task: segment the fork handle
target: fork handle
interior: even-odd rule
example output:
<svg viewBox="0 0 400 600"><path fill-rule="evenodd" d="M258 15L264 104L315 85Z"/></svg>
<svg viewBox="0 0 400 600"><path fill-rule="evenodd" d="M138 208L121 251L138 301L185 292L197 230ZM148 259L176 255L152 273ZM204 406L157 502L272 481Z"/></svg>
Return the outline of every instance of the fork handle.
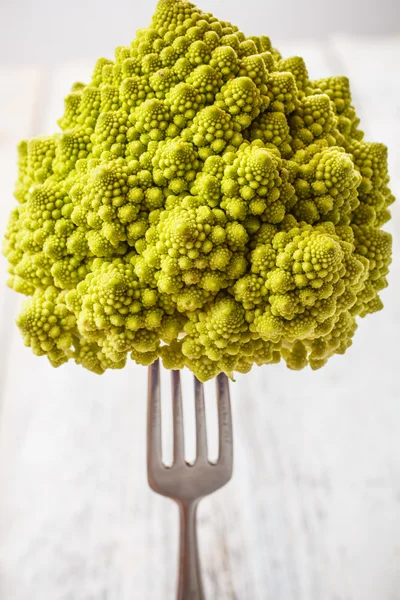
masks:
<svg viewBox="0 0 400 600"><path fill-rule="evenodd" d="M196 517L198 501L195 502L179 504L180 510L180 551L179 564L178 591L177 600L204 600L203 588L202 587L199 557L198 551L197 534Z"/></svg>

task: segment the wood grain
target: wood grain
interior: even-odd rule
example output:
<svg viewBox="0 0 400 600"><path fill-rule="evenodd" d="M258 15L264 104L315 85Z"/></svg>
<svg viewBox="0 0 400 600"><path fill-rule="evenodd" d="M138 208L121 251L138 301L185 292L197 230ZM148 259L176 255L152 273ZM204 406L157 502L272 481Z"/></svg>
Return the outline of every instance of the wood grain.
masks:
<svg viewBox="0 0 400 600"><path fill-rule="evenodd" d="M232 385L235 433L235 476L228 486L200 506L200 540L207 598L224 600L398 600L400 591L400 381L397 375L400 331L400 209L395 205L390 229L395 235L390 287L382 293L386 309L360 323L354 344L345 357L334 357L322 371L293 373L281 365L257 369ZM12 322L20 300L0 285L0 390L2 401L0 428L0 591L1 600L170 600L174 599L177 543L177 512L174 504L154 495L146 485L145 462L146 370L131 364L124 370L98 377L70 364L56 371L25 348ZM384 41L338 37L318 46L308 42L279 45L286 56L297 52L306 58L312 78L348 73L367 136L389 144L393 191L400 196L400 137L399 80L394 75L400 59L400 39ZM51 132L62 109L62 99L74 79L87 79L90 68L84 63L60 67L52 72L0 70L0 156L0 221L2 226L13 203L14 143L25 135ZM207 385L207 409L213 416L210 436L215 437L214 391ZM188 401L184 415L190 432L194 430ZM191 397L189 373L184 375L185 396ZM168 398L168 376L163 376L163 397ZM164 432L165 445L170 448L170 430ZM167 419L170 414L165 400L163 406Z"/></svg>

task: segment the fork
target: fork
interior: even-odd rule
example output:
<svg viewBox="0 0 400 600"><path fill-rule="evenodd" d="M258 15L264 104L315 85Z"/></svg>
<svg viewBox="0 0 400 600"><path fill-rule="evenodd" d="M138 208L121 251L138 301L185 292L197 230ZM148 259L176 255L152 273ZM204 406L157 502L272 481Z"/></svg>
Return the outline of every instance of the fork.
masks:
<svg viewBox="0 0 400 600"><path fill-rule="evenodd" d="M160 368L158 360L148 367L148 403L147 460L148 479L150 487L157 493L172 499L178 504L180 511L180 539L178 585L177 600L204 600L197 541L196 513L199 501L204 497L223 487L232 477L233 463L233 449L232 422L228 379L225 374L218 375L216 379L219 431L219 456L216 464L209 462L207 452L207 439L203 384L194 377L196 428L196 459L193 465L186 463L184 453L184 435L180 371L171 371L173 414L173 465L167 468L162 462Z"/></svg>

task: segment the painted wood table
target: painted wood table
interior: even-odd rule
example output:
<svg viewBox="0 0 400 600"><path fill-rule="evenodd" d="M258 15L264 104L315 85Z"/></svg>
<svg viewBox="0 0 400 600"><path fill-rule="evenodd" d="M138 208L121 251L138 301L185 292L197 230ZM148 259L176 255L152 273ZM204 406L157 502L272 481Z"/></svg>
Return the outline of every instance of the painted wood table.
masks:
<svg viewBox="0 0 400 600"><path fill-rule="evenodd" d="M203 502L200 511L200 540L207 598L211 600L396 600L400 599L400 204L396 204L388 229L395 235L390 287L382 293L386 309L361 322L353 345L345 357L334 357L322 371L291 372L282 365L257 369L232 385L235 434L235 475L228 487ZM174 599L178 524L176 507L147 488L145 462L146 370L131 363L124 371L95 376L71 364L55 370L24 347L14 323L21 297L0 285L0 598L4 600L166 600ZM367 139L385 142L390 148L389 158L393 192L400 197L400 37L387 39L336 37L319 44L303 42L277 44L286 57L296 53L305 57L312 79L341 73L351 77L353 93ZM63 97L74 80L87 80L93 60L46 71L40 68L0 68L0 222L2 231L13 202L12 193L16 172L16 142L22 138L53 131L56 118L63 112ZM206 386L211 439L215 440L215 401L212 384ZM189 455L194 453L191 401L186 404ZM166 386L163 405L167 422L172 419ZM184 383L190 396L191 377L186 373ZM166 448L170 452L168 427L164 435ZM169 385L166 373L162 385Z"/></svg>

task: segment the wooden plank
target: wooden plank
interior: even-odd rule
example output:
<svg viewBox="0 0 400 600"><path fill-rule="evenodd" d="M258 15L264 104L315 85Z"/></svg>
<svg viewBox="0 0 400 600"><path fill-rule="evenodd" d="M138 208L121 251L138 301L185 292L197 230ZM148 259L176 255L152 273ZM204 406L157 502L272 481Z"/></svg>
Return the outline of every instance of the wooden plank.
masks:
<svg viewBox="0 0 400 600"><path fill-rule="evenodd" d="M36 68L23 68L1 67L0 70L0 144L10 143L14 144L25 136L37 135L38 117L41 111L39 89L44 83L45 75Z"/></svg>
<svg viewBox="0 0 400 600"><path fill-rule="evenodd" d="M45 84L45 75L35 68L24 68L16 69L0 67L0 191L1 195L0 210L0 229L4 233L11 209L17 204L13 194L14 185L17 175L17 144L21 139L37 134L40 123L40 116L42 108L40 103L41 93ZM4 285L6 279L7 261L0 253L0 268L2 273L0 291L0 412L2 405L2 388L8 373L8 353L17 307L20 301L15 294Z"/></svg>

